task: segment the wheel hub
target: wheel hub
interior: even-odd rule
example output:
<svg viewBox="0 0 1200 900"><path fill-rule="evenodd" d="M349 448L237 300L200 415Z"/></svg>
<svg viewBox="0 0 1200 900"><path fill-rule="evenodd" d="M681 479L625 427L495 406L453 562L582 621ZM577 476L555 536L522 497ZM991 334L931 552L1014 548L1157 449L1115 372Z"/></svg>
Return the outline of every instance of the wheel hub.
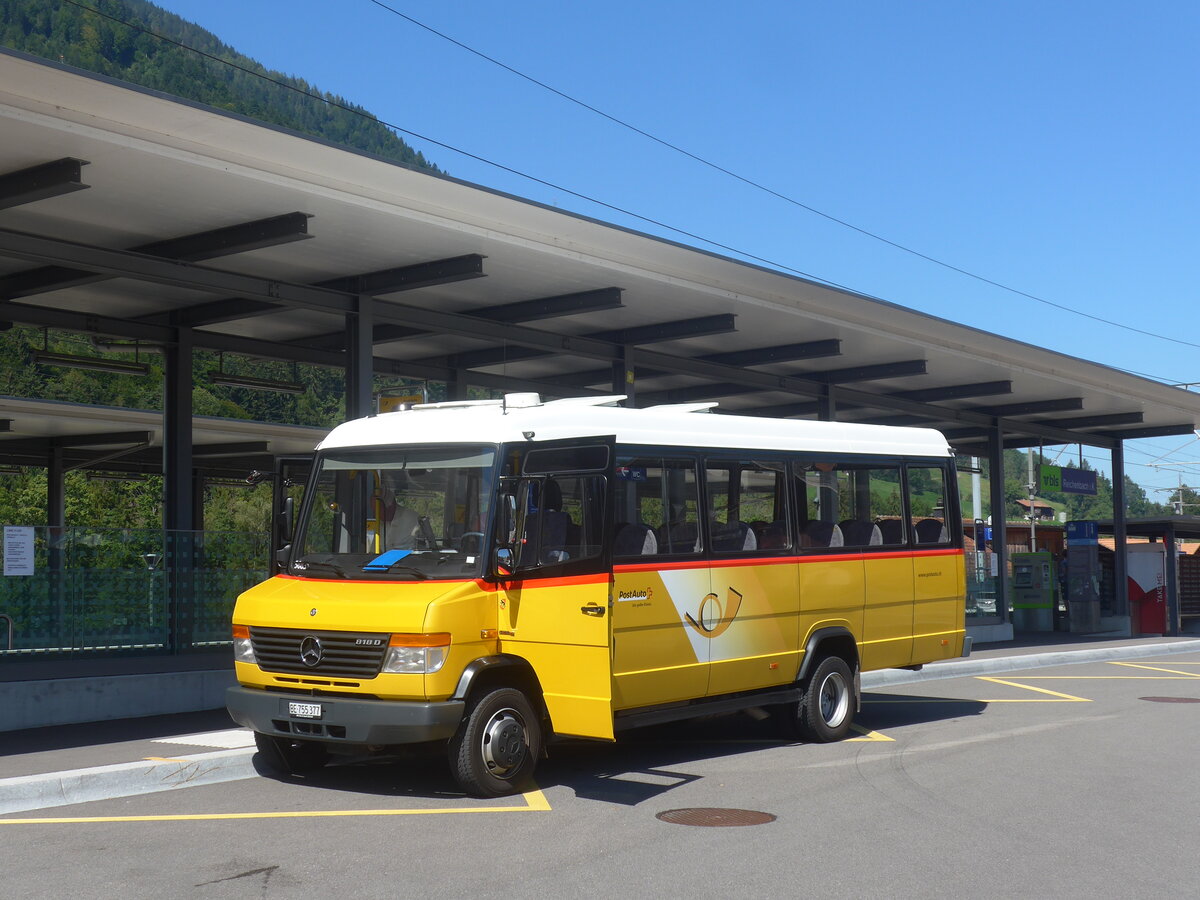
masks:
<svg viewBox="0 0 1200 900"><path fill-rule="evenodd" d="M847 713L849 705L849 693L843 680L835 674L831 674L822 683L819 696L820 709L823 720L829 727L837 727L842 721Z"/></svg>
<svg viewBox="0 0 1200 900"><path fill-rule="evenodd" d="M482 734L482 754L485 763L493 775L502 775L518 767L523 760L527 751L525 731L524 726L514 710L505 709L497 712L489 721Z"/></svg>

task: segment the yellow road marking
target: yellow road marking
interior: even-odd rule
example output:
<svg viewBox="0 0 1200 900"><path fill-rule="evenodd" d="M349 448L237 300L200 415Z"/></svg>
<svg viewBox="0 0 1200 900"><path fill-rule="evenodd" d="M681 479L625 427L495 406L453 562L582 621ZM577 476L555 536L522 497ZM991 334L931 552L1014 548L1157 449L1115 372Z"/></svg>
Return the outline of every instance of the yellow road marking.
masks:
<svg viewBox="0 0 1200 900"><path fill-rule="evenodd" d="M863 736L850 738L845 739L848 742L893 742L896 740L878 732L866 729L856 724L852 724L850 728Z"/></svg>
<svg viewBox="0 0 1200 900"><path fill-rule="evenodd" d="M1158 666L1145 664L1121 662L1112 662L1112 664L1148 670L1149 671L1157 671L1175 675L1184 676L1188 678L1200 678L1200 673L1184 672L1172 669L1162 668Z"/></svg>
<svg viewBox="0 0 1200 900"><path fill-rule="evenodd" d="M535 787L521 795L527 805L520 806L469 807L432 809L388 809L234 813L121 816L25 818L15 819L0 818L0 825L33 824L76 824L193 821L252 819L319 818L423 815L543 811L551 811L551 807L541 790Z"/></svg>
<svg viewBox="0 0 1200 900"><path fill-rule="evenodd" d="M1091 700L1034 686L997 678L984 676L975 676L980 680L1014 687L1049 695L1054 699L1010 698L980 701L987 703L1016 702L1092 702Z"/></svg>

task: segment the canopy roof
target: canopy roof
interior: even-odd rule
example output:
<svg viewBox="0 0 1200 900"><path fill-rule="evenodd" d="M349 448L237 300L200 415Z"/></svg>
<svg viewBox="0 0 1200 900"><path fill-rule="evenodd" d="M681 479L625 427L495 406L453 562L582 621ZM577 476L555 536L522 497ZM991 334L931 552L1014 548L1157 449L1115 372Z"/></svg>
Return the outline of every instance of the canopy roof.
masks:
<svg viewBox="0 0 1200 900"><path fill-rule="evenodd" d="M880 301L554 209L13 52L0 51L0 319L166 345L189 328L194 346L263 358L344 366L348 356L347 316L362 302L371 304L375 372L563 397L628 392L623 373L632 368L637 406L718 399L723 412L936 427L961 451L978 451L998 427L1009 447L1078 442L1106 448L1128 438L1190 433L1200 422L1200 395ZM45 417L8 405L2 414L13 436L30 442L55 436Z"/></svg>

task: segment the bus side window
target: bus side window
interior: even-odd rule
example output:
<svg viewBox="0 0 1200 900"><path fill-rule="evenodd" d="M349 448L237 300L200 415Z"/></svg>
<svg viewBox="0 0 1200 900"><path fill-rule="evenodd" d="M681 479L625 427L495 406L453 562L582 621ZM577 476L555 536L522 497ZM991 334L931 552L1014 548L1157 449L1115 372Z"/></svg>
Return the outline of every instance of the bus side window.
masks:
<svg viewBox="0 0 1200 900"><path fill-rule="evenodd" d="M698 513L698 493L694 462L686 459L664 459L656 457L627 457L618 459L616 471L616 523L613 536L615 557L694 553L700 550L700 535Z"/></svg>
<svg viewBox="0 0 1200 900"><path fill-rule="evenodd" d="M914 540L918 544L949 544L953 540L946 523L945 497L946 493L946 473L943 467L909 465L907 469L909 489L909 508L913 523Z"/></svg>
<svg viewBox="0 0 1200 900"><path fill-rule="evenodd" d="M786 467L784 463L749 461L708 460L705 470L707 510L712 546L714 552L735 552L780 550L790 548L783 480Z"/></svg>
<svg viewBox="0 0 1200 900"><path fill-rule="evenodd" d="M797 518L800 548L820 549L842 547L845 542L839 523L840 498L844 492L839 480L847 477L845 472L838 473L836 463L820 462L793 462L793 493Z"/></svg>

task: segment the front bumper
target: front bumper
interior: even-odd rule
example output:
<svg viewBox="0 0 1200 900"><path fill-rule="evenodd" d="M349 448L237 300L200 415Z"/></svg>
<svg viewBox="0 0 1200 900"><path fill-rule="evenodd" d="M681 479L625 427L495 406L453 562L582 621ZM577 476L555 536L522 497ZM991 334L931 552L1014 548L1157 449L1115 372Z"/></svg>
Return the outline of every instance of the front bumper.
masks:
<svg viewBox="0 0 1200 900"><path fill-rule="evenodd" d="M455 733L466 705L460 700L436 702L398 701L279 693L240 686L227 688L226 704L231 717L240 724L262 734L318 740L331 743L387 745L408 744L447 739ZM299 717L289 713L289 703L320 704L320 717Z"/></svg>

